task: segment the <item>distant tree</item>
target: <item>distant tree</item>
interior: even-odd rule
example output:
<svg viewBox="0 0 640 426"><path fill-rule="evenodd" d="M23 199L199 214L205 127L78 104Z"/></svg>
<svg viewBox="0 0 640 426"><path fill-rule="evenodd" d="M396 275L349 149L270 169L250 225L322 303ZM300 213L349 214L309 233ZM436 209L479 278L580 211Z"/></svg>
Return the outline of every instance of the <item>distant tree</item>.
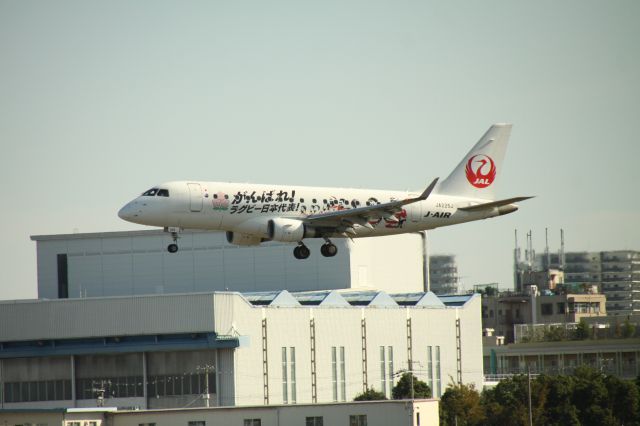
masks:
<svg viewBox="0 0 640 426"><path fill-rule="evenodd" d="M488 296L495 296L497 293L497 289L494 287L490 286L486 286L485 289L484 294Z"/></svg>
<svg viewBox="0 0 640 426"><path fill-rule="evenodd" d="M497 425L528 425L528 404L527 377L523 375L518 375L500 381L494 388L486 389L482 394L481 401L485 409L485 415L488 420L488 424Z"/></svg>
<svg viewBox="0 0 640 426"><path fill-rule="evenodd" d="M411 385L413 375L413 398L431 398L432 392L429 386L425 382L420 380L415 376L408 372L404 372L396 385L392 390L392 395L393 399L408 399L412 398Z"/></svg>
<svg viewBox="0 0 640 426"><path fill-rule="evenodd" d="M597 426L612 425L616 424L614 419L612 410L609 406L609 395L607 387L605 385L605 375L591 368L582 366L576 369L574 375L575 384L572 396L572 402L577 410L580 423L586 426Z"/></svg>
<svg viewBox="0 0 640 426"><path fill-rule="evenodd" d="M550 326L544 329L544 341L560 341L565 340L565 330L563 326Z"/></svg>
<svg viewBox="0 0 640 426"><path fill-rule="evenodd" d="M635 336L636 328L635 324L630 323L629 319L626 319L623 324L621 328L621 336L624 338L630 338Z"/></svg>
<svg viewBox="0 0 640 426"><path fill-rule="evenodd" d="M455 426L453 425L464 426L481 425L485 420L484 410L481 401L480 395L473 385L453 384L448 386L440 401L440 424L443 426Z"/></svg>
<svg viewBox="0 0 640 426"><path fill-rule="evenodd" d="M385 400L387 399L384 393L378 391L373 388L368 388L363 392L357 395L354 399L354 401L364 401L381 400Z"/></svg>
<svg viewBox="0 0 640 426"><path fill-rule="evenodd" d="M589 336L589 328L585 320L581 319L576 328L575 335L577 340L584 340L588 338Z"/></svg>
<svg viewBox="0 0 640 426"><path fill-rule="evenodd" d="M608 407L613 414L616 424L630 425L633 424L640 424L640 395L634 381L623 380L615 376L605 376L604 383L608 392Z"/></svg>
<svg viewBox="0 0 640 426"><path fill-rule="evenodd" d="M562 375L556 376L548 376L544 375L538 377L535 381L536 385L540 384L542 388L546 388L546 403L541 412L538 413L539 424L551 426L580 426L577 410L572 401L572 397L574 389L574 383L573 376L566 376Z"/></svg>

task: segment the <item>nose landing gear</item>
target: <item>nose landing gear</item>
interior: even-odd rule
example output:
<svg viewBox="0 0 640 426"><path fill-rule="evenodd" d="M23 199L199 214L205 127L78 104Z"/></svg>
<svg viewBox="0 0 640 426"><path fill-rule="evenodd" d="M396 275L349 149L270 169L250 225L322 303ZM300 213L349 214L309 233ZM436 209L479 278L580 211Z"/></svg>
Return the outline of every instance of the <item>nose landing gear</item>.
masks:
<svg viewBox="0 0 640 426"><path fill-rule="evenodd" d="M173 240L173 243L168 245L166 250L170 253L175 253L177 252L179 248L177 244L177 241L179 237L180 228L174 227L169 227L164 229L166 233L167 232L170 232Z"/></svg>

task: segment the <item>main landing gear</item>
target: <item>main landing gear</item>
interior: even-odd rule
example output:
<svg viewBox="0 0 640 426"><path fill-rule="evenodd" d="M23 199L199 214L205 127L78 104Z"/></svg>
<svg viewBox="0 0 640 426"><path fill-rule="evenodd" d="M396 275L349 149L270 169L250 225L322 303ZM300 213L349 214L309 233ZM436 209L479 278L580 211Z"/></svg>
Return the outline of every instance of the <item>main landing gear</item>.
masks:
<svg viewBox="0 0 640 426"><path fill-rule="evenodd" d="M179 237L178 233L179 235L180 228L170 227L169 228L165 228L165 232L170 232L173 240L173 243L168 245L166 250L170 253L175 253L179 250L177 243Z"/></svg>
<svg viewBox="0 0 640 426"><path fill-rule="evenodd" d="M293 253L295 258L298 259L307 259L310 255L310 251L308 247L301 242L300 242L298 246L294 249Z"/></svg>
<svg viewBox="0 0 640 426"><path fill-rule="evenodd" d="M320 250L321 254L325 257L332 257L336 255L338 251L337 246L334 245L329 239L325 239L326 243L322 245ZM310 255L310 251L308 247L301 242L299 242L299 245L294 249L293 254L296 259L307 259Z"/></svg>

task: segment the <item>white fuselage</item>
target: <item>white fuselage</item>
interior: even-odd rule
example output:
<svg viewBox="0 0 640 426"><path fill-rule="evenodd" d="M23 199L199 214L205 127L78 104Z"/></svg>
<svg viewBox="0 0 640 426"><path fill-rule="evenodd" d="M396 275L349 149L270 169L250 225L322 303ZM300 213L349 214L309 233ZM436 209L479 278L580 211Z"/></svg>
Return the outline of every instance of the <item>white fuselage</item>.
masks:
<svg viewBox="0 0 640 426"><path fill-rule="evenodd" d="M348 209L416 197L419 193L365 189L337 188L208 182L175 181L156 186L157 191L167 190L168 195L141 195L124 206L119 213L120 217L131 222L147 225L191 229L220 230L254 234L266 234L266 224L272 218L303 219L308 216L330 211ZM355 233L348 236L354 238L397 234L424 230L492 217L499 215L498 208L473 212L458 209L487 201L483 200L434 193L426 200L406 205L394 218L381 218L368 222L369 226L353 226ZM341 233L333 233L325 237L342 237Z"/></svg>

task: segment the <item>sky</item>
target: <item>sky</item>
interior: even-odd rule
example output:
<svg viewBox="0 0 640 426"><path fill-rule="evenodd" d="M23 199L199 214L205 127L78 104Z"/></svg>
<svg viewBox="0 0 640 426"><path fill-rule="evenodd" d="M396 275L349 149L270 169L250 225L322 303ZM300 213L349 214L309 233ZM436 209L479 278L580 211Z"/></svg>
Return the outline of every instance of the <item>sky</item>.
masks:
<svg viewBox="0 0 640 426"><path fill-rule="evenodd" d="M512 285L514 230L518 228L521 241L531 229L535 248L542 253L546 227L552 252L559 248L559 230L564 228L566 251L640 249L640 142L640 2L635 0L487 1L151 1L62 1L0 0L0 182L3 243L0 247L0 299L37 298L36 246L30 235L145 229L117 218L119 207L155 184L176 179L408 190L422 191L435 177L445 178L492 123L507 122L515 125L496 189L499 197L536 195L508 216L430 231L430 252L456 255L463 287L494 281L506 288Z"/></svg>

